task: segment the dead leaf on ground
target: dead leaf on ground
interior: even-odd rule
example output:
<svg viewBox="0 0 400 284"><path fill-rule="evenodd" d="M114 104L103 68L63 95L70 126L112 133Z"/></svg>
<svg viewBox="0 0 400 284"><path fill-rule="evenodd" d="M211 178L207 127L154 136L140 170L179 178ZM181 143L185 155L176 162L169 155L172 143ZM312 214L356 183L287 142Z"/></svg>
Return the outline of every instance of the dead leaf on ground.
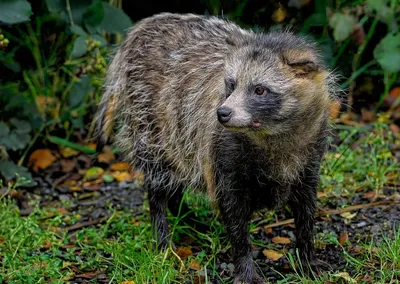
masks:
<svg viewBox="0 0 400 284"><path fill-rule="evenodd" d="M105 152L98 155L97 158L98 162L104 163L108 164L114 160L115 160L115 155L111 151L109 152Z"/></svg>
<svg viewBox="0 0 400 284"><path fill-rule="evenodd" d="M349 220L355 217L356 217L357 213L358 212L353 213L349 212L344 212L339 215L344 218Z"/></svg>
<svg viewBox="0 0 400 284"><path fill-rule="evenodd" d="M119 172L121 171L116 171L111 174L112 177L119 182L126 181L130 181L134 180L134 176L131 174L125 171Z"/></svg>
<svg viewBox="0 0 400 284"><path fill-rule="evenodd" d="M115 162L112 166L111 164L111 170L114 171L126 171L130 170L130 165L127 163L120 162L116 163Z"/></svg>
<svg viewBox="0 0 400 284"><path fill-rule="evenodd" d="M348 272L341 272L333 275L334 277L338 277L343 279L350 283L356 283L357 281L355 279L351 278Z"/></svg>
<svg viewBox="0 0 400 284"><path fill-rule="evenodd" d="M176 253L181 259L185 259L189 256L193 255L193 253L191 249L191 247L179 247L176 252Z"/></svg>
<svg viewBox="0 0 400 284"><path fill-rule="evenodd" d="M370 199L374 198L376 195L376 191L372 191L364 193L363 198Z"/></svg>
<svg viewBox="0 0 400 284"><path fill-rule="evenodd" d="M290 238L277 236L277 237L272 238L272 242L276 244L290 244L291 242Z"/></svg>
<svg viewBox="0 0 400 284"><path fill-rule="evenodd" d="M4 237L2 236L0 236L0 245L3 245L6 241Z"/></svg>
<svg viewBox="0 0 400 284"><path fill-rule="evenodd" d="M28 163L29 166L33 166L33 171L37 171L40 169L45 169L50 166L56 161L56 157L53 155L49 149L39 149L37 150L36 150L30 155Z"/></svg>
<svg viewBox="0 0 400 284"><path fill-rule="evenodd" d="M200 264L197 260L193 259L191 259L190 264L190 268L194 270L199 271L201 269L201 265Z"/></svg>
<svg viewBox="0 0 400 284"><path fill-rule="evenodd" d="M342 232L340 235L339 239L339 243L342 245L344 245L349 238L348 233L346 232Z"/></svg>
<svg viewBox="0 0 400 284"><path fill-rule="evenodd" d="M76 168L76 162L73 160L67 159L63 159L59 162L61 163L62 171L66 173L73 171L74 168Z"/></svg>
<svg viewBox="0 0 400 284"><path fill-rule="evenodd" d="M284 255L274 250L267 249L263 250L264 257L265 256L269 259L273 261L276 261L283 257Z"/></svg>
<svg viewBox="0 0 400 284"><path fill-rule="evenodd" d="M136 283L132 280L127 280L129 281L124 281L120 283L122 284L134 284Z"/></svg>
<svg viewBox="0 0 400 284"><path fill-rule="evenodd" d="M60 151L61 155L65 158L68 158L76 156L79 154L79 151L76 150L69 147L64 147L60 149Z"/></svg>
<svg viewBox="0 0 400 284"><path fill-rule="evenodd" d="M98 167L93 167L86 171L84 179L89 181L92 180L94 180L100 177L104 172L104 170L102 168Z"/></svg>
<svg viewBox="0 0 400 284"><path fill-rule="evenodd" d="M50 241L46 240L43 247L46 249L48 249L52 247L52 243Z"/></svg>

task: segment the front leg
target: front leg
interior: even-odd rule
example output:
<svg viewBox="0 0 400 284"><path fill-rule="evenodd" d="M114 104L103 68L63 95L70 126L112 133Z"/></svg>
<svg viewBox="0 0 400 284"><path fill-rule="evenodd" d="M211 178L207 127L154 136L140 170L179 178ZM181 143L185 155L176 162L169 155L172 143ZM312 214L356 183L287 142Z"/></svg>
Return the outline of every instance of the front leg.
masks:
<svg viewBox="0 0 400 284"><path fill-rule="evenodd" d="M313 238L314 220L316 204L316 193L319 182L319 163L312 166L313 167L308 167L303 174L301 182L296 186L292 187L289 204L292 210L295 220L296 234L296 248L298 249L301 262L306 273L310 273L310 269L318 269L318 261L315 257L315 252Z"/></svg>
<svg viewBox="0 0 400 284"><path fill-rule="evenodd" d="M227 191L218 195L218 203L221 213L223 222L225 227L231 244L235 268L235 277L234 284L245 283L257 284L266 283L258 276L253 263L251 251L251 243L248 224L251 215L250 200L239 191Z"/></svg>

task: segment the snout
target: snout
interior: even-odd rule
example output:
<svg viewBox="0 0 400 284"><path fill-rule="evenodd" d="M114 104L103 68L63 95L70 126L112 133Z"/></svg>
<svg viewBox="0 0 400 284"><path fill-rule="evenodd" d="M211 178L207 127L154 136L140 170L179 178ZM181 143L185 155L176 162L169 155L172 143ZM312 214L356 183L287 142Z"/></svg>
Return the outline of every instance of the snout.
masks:
<svg viewBox="0 0 400 284"><path fill-rule="evenodd" d="M231 118L232 114L232 109L231 109L227 107L219 107L217 110L218 121L223 124L228 122Z"/></svg>

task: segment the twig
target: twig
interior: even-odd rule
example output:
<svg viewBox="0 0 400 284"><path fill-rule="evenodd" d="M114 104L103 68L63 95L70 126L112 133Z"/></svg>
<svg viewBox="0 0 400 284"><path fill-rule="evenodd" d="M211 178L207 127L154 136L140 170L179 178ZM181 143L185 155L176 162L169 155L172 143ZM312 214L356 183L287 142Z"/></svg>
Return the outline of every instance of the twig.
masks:
<svg viewBox="0 0 400 284"><path fill-rule="evenodd" d="M315 217L318 217L326 215L342 214L343 213L370 207L377 207L393 205L400 204L400 201L382 201L380 202L374 202L366 204L360 204L347 207L338 209L326 210L321 210L317 213ZM266 225L265 228L270 228L282 226L292 224L294 223L294 218L293 218L281 221L271 224Z"/></svg>
<svg viewBox="0 0 400 284"><path fill-rule="evenodd" d="M69 232L70 232L86 227L98 224L103 222L109 219L114 214L110 214L106 216L95 220L84 222L72 225L64 228L66 230Z"/></svg>

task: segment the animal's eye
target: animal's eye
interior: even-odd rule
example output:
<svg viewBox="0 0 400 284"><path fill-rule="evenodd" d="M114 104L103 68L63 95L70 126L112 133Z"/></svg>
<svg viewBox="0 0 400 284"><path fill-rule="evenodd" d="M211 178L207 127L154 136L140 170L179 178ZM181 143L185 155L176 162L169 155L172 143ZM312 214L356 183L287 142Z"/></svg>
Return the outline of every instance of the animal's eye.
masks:
<svg viewBox="0 0 400 284"><path fill-rule="evenodd" d="M268 89L264 88L265 87L258 86L257 88L256 86L254 93L258 95L266 95L268 93Z"/></svg>
<svg viewBox="0 0 400 284"><path fill-rule="evenodd" d="M235 81L233 80L227 80L225 81L226 87L226 97L229 97L230 95L234 90L236 86Z"/></svg>

